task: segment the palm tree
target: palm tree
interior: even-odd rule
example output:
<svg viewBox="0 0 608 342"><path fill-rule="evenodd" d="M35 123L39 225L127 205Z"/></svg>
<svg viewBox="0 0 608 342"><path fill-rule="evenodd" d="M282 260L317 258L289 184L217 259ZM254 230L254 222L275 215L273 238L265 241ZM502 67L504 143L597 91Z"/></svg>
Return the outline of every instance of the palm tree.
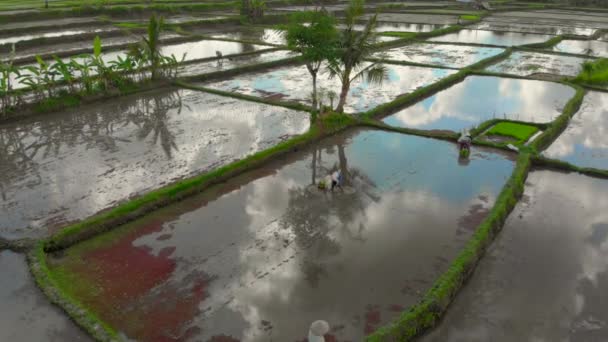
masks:
<svg viewBox="0 0 608 342"><path fill-rule="evenodd" d="M358 79L364 79L370 83L382 83L387 74L387 70L382 64L374 62L365 62L375 51L376 36L375 31L377 20L377 14L373 15L367 22L363 31L356 31L355 26L364 13L364 0L351 0L346 12L345 24L346 28L343 30L338 42L338 58L329 64L330 76L339 78L342 86L336 111L341 113L344 111L344 107L351 84Z"/></svg>

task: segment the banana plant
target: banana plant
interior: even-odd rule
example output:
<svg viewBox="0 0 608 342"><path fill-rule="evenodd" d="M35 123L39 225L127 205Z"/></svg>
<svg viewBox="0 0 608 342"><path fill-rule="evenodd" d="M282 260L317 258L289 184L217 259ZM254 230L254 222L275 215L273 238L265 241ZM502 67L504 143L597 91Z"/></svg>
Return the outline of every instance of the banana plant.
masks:
<svg viewBox="0 0 608 342"><path fill-rule="evenodd" d="M52 70L61 76L61 79L67 83L68 89L71 93L75 93L75 85L74 87L75 80L75 76L73 66L70 62L67 63L62 60L56 56L54 56L55 63L51 66L51 70Z"/></svg>

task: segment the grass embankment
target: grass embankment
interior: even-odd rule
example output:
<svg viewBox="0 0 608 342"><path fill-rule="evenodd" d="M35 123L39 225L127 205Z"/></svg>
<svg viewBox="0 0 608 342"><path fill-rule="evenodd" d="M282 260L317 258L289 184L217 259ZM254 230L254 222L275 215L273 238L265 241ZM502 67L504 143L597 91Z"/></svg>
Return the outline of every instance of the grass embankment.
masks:
<svg viewBox="0 0 608 342"><path fill-rule="evenodd" d="M486 135L495 135L507 137L515 139L518 144L524 143L533 135L539 130L537 127L528 125L510 122L500 122L495 125L490 129L486 133Z"/></svg>
<svg viewBox="0 0 608 342"><path fill-rule="evenodd" d="M477 21L481 20L481 17L479 15L471 14L465 14L467 15L462 15L458 18L461 20L468 21Z"/></svg>
<svg viewBox="0 0 608 342"><path fill-rule="evenodd" d="M211 186L225 181L232 177L253 169L283 154L294 150L326 136L344 129L355 124L356 120L351 116L335 114L323 116L308 132L263 151L258 152L250 156L207 173L190 178L150 192L120 205L110 210L93 216L87 219L62 229L44 241L44 249L48 252L66 248L78 242L140 217L145 214L159 208L175 202L199 192Z"/></svg>
<svg viewBox="0 0 608 342"><path fill-rule="evenodd" d="M48 266L46 255L44 249L44 242L40 241L33 250L28 253L28 262L33 276L38 286L45 294L50 301L61 308L81 327L86 331L97 341L116 341L120 340L118 334L113 328L101 321L98 317L82 306L79 302L75 300L65 291L59 285Z"/></svg>
<svg viewBox="0 0 608 342"><path fill-rule="evenodd" d="M496 201L494 206L486 218L480 225L465 247L451 264L449 268L433 285L420 302L404 313L393 323L378 330L366 338L368 342L398 341L409 341L437 324L458 291L469 277L488 246L502 227L503 223L516 204L524 189L524 185L531 163L531 155L527 153L521 153L518 158L515 168L510 178L504 186Z"/></svg>
<svg viewBox="0 0 608 342"><path fill-rule="evenodd" d="M538 43L529 44L521 45L520 47L526 49L524 48L533 49L548 49L553 47L558 44L564 39L564 35L558 35L544 42Z"/></svg>
<svg viewBox="0 0 608 342"><path fill-rule="evenodd" d="M585 93L585 90L579 86L573 85L577 91L571 100L567 103L563 110L561 115L551 123L547 129L537 138L530 144L530 147L537 152L544 150L546 148L566 129L569 122L572 117L579 109L583 101Z"/></svg>
<svg viewBox="0 0 608 342"><path fill-rule="evenodd" d="M588 61L583 64L582 70L579 74L573 81L578 84L584 85L599 86L608 86L608 59L603 58L593 61Z"/></svg>
<svg viewBox="0 0 608 342"><path fill-rule="evenodd" d="M569 163L564 161L548 158L543 156L537 155L533 157L533 162L534 166L548 168L570 172L575 172L598 178L603 178L608 179L608 170L594 168L588 167L580 167Z"/></svg>

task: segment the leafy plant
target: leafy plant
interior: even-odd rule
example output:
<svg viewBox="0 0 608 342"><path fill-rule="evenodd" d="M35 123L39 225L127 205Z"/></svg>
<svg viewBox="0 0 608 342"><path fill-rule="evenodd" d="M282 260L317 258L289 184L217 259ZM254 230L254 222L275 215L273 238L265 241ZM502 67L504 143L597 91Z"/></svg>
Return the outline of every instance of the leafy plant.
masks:
<svg viewBox="0 0 608 342"><path fill-rule="evenodd" d="M359 79L364 79L370 83L382 83L386 77L387 73L386 67L378 62L365 62L376 50L374 46L376 42L375 30L377 21L377 14L373 15L365 24L364 30L360 31L355 30L355 26L361 19L364 12L363 8L364 0L351 0L346 12L345 23L345 28L342 32L338 42L338 57L330 62L329 67L331 77L338 77L342 85L336 112L343 113L348 93L353 82Z"/></svg>

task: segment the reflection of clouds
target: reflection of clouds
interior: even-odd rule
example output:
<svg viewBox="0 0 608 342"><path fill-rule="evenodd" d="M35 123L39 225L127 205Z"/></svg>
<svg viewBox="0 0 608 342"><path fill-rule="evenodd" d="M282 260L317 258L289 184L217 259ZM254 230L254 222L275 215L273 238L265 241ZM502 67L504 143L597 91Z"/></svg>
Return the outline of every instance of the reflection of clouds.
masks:
<svg viewBox="0 0 608 342"><path fill-rule="evenodd" d="M564 52L576 54L581 54L600 57L608 57L608 42L599 41L593 40L562 40L560 43L553 47L554 51Z"/></svg>
<svg viewBox="0 0 608 342"><path fill-rule="evenodd" d="M549 122L560 114L561 109L574 93L573 88L554 83L526 80L474 76L467 77L464 81L438 93L385 119L387 123L411 127L435 129L450 129L455 131L474 126L488 119L505 117L510 119L535 122Z"/></svg>
<svg viewBox="0 0 608 342"><path fill-rule="evenodd" d="M608 160L608 142L605 138L608 133L608 96L600 92L588 92L586 95L579 111L572 119L568 127L548 149L543 153L550 158L559 158L583 164L587 166L605 167Z"/></svg>
<svg viewBox="0 0 608 342"><path fill-rule="evenodd" d="M548 35L529 33L509 32L489 31L464 29L457 32L448 34L441 36L430 38L429 41L450 42L488 44L506 46L520 45L543 42L551 38L552 37Z"/></svg>
<svg viewBox="0 0 608 342"><path fill-rule="evenodd" d="M580 71L582 67L582 63L587 59L577 57L521 51L516 51L509 58L488 68L489 71L506 73L524 76L530 75L536 73L547 73L570 76L576 76Z"/></svg>
<svg viewBox="0 0 608 342"><path fill-rule="evenodd" d="M162 231L140 238L135 245L149 247L155 253L172 246L177 247L171 256L179 263L169 282L189 288L190 274L205 273L214 277L209 286L210 297L200 303L200 313L190 325L201 327L200 341L215 335L228 334L242 341L288 341L304 337L311 321L321 318L327 320L334 326L345 325L337 334L357 340L363 337L365 309L369 305L379 305L383 323L397 316L387 308L395 304L410 306L420 297L416 291L424 291L453 258L471 233L459 230L458 221L472 205L491 206L499 189L493 185L503 181L505 175L490 168L504 162L504 158L493 155L477 159L467 169L450 162L446 168L434 167L436 157L428 159L413 154L407 158L393 158L379 169L368 164L370 151L362 149L377 140L392 146L390 138L440 145L442 153L452 153L450 143L373 131L338 138L321 146L322 155L317 161L317 170L327 170L340 163L340 143L344 143L352 192L331 194L318 192L311 184L311 155L282 167L263 170L264 177L226 185L226 192L210 199L206 197L187 199L176 210L179 218L164 222ZM412 170L410 163L441 177L455 188L435 187L437 176L402 179L404 169ZM376 145L370 150L375 156L388 154L385 145ZM474 177L476 164L487 172L483 177ZM269 331L262 321L266 321L273 326ZM480 202L480 195L486 195L488 199ZM169 234L169 239L158 239ZM319 173L317 179L326 175Z"/></svg>
<svg viewBox="0 0 608 342"><path fill-rule="evenodd" d="M31 146L43 148L31 158L34 166L17 174L18 165L7 160L0 167L3 175L14 175L9 179L5 178L5 194L10 200L2 205L1 225L3 233L10 227L60 225L67 221L85 217L138 193L221 165L271 146L287 137L305 132L310 124L306 113L191 91L180 91L182 105L168 106L163 111L155 107L155 99L165 100L176 93L167 91L148 94L148 98L139 96L126 98L103 105L85 107L59 114L41 121L26 121L0 129L0 148L11 147L16 137L11 134L15 129L25 133L17 137ZM175 146L168 159L163 145L157 142L156 133L139 136L150 120L159 126L159 134L169 134ZM42 231L18 233L39 236ZM19 160L17 150L13 159Z"/></svg>
<svg viewBox="0 0 608 342"><path fill-rule="evenodd" d="M394 65L385 65L388 69L388 78L381 85L371 84L364 80L357 80L352 84L347 100L345 111L352 113L369 110L376 106L393 100L398 96L412 91L420 87L433 83L442 78L455 73L454 70L437 69ZM207 84L212 88L238 92L253 95L293 100L310 104L310 94L312 90L312 80L305 66L280 68L269 72L242 75L237 78ZM340 89L340 84L337 77L331 79L328 72L322 70L318 76L318 89ZM330 104L326 96L322 98L324 104ZM337 94L333 105L338 104Z"/></svg>

